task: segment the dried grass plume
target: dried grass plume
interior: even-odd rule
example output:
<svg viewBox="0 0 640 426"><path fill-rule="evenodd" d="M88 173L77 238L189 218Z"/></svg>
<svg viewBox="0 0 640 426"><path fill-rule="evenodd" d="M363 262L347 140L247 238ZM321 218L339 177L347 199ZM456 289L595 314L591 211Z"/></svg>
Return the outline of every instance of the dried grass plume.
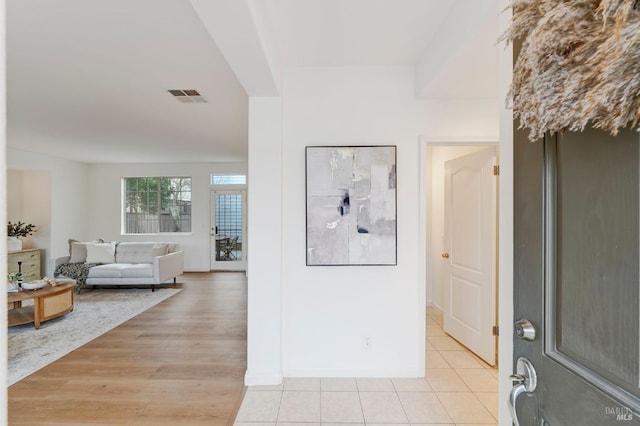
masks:
<svg viewBox="0 0 640 426"><path fill-rule="evenodd" d="M640 118L640 0L512 0L513 23L502 38L511 41L518 39L522 41L521 50L515 64L511 92L514 114L520 121L521 127L529 130L529 139L535 140L543 136L545 132L580 131L590 124L615 134L621 128L637 124Z"/></svg>

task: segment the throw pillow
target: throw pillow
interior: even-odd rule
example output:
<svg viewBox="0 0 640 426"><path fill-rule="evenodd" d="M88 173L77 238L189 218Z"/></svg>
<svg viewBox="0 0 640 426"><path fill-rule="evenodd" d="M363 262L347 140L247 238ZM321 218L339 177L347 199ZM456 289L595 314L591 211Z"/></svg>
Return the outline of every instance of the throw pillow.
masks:
<svg viewBox="0 0 640 426"><path fill-rule="evenodd" d="M70 258L69 263L85 263L87 255L87 250L86 243L81 242L74 240L69 240L70 250Z"/></svg>
<svg viewBox="0 0 640 426"><path fill-rule="evenodd" d="M167 244L161 243L156 243L153 247L151 253L152 260L153 258L158 256L162 256L167 254L168 246Z"/></svg>
<svg viewBox="0 0 640 426"><path fill-rule="evenodd" d="M115 263L115 243L86 243L87 252L86 263Z"/></svg>
<svg viewBox="0 0 640 426"><path fill-rule="evenodd" d="M87 255L87 250L86 245L89 242L83 242L73 239L68 239L70 260L69 259L69 263L85 263ZM100 239L94 240L93 243L101 243L105 242L101 237Z"/></svg>

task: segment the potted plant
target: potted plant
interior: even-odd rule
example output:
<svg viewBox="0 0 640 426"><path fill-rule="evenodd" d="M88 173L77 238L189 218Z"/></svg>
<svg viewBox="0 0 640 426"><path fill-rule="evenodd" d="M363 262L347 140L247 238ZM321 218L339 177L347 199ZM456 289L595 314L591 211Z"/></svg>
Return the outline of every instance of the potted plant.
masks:
<svg viewBox="0 0 640 426"><path fill-rule="evenodd" d="M8 291L13 292L18 291L20 284L22 276L22 272L12 272L7 275L9 283L8 286L9 287Z"/></svg>
<svg viewBox="0 0 640 426"><path fill-rule="evenodd" d="M7 230L8 242L7 247L9 251L14 251L22 249L22 241L17 237L25 237L31 235L37 231L35 225L26 223L19 221L17 223L13 223L9 221L7 226Z"/></svg>

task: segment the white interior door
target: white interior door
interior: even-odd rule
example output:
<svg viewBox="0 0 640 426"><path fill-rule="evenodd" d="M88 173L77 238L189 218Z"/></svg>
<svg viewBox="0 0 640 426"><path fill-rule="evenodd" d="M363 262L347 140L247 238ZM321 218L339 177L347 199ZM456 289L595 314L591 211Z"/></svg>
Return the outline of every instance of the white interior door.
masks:
<svg viewBox="0 0 640 426"><path fill-rule="evenodd" d="M225 191L212 191L210 204L211 218L211 270L246 270L246 254L247 250L246 227L246 190L227 190Z"/></svg>
<svg viewBox="0 0 640 426"><path fill-rule="evenodd" d="M483 150L445 162L445 228L443 260L444 264L444 331L459 341L491 365L496 364L496 338L493 332L496 321L496 286L497 178L494 174L494 165L496 165L496 148Z"/></svg>

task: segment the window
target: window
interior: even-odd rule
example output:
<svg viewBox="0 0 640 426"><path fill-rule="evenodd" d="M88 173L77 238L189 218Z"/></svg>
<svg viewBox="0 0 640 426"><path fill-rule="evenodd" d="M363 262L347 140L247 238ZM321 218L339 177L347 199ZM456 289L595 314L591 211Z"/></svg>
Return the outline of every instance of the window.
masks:
<svg viewBox="0 0 640 426"><path fill-rule="evenodd" d="M135 234L186 232L191 232L191 177L128 177L123 179L124 214L123 218L124 222L123 229L124 233Z"/></svg>
<svg viewBox="0 0 640 426"><path fill-rule="evenodd" d="M239 175L241 174L233 175L211 175L212 180L210 181L214 185L246 185L246 175Z"/></svg>

